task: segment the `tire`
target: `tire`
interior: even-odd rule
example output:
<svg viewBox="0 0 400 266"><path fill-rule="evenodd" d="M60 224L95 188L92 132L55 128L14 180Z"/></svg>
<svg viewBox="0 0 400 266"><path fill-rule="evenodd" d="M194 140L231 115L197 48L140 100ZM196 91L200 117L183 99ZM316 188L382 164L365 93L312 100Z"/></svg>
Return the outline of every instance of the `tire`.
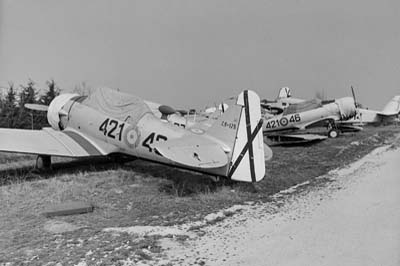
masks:
<svg viewBox="0 0 400 266"><path fill-rule="evenodd" d="M50 156L42 155L38 155L37 159L36 160L36 169L41 170L47 170L51 168L51 158Z"/></svg>
<svg viewBox="0 0 400 266"><path fill-rule="evenodd" d="M337 138L339 135L339 131L335 129L333 129L328 132L328 137L331 138Z"/></svg>

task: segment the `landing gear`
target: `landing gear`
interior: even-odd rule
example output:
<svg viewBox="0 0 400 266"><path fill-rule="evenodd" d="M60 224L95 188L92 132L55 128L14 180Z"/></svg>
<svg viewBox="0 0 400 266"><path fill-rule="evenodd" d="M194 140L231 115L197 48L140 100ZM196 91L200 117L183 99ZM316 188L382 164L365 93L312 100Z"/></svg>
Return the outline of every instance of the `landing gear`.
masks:
<svg viewBox="0 0 400 266"><path fill-rule="evenodd" d="M210 176L212 175L208 176L212 181L212 182L216 183L220 181L220 177L218 176Z"/></svg>
<svg viewBox="0 0 400 266"><path fill-rule="evenodd" d="M330 120L328 123L327 127L328 131L328 137L331 138L337 138L339 135L340 131L336 125L336 124L334 120Z"/></svg>
<svg viewBox="0 0 400 266"><path fill-rule="evenodd" d="M45 155L38 155L37 159L36 160L36 167L34 167L38 170L49 170L51 167L51 156Z"/></svg>
<svg viewBox="0 0 400 266"><path fill-rule="evenodd" d="M339 130L337 129L331 129L328 133L328 137L331 138L335 138L339 136Z"/></svg>

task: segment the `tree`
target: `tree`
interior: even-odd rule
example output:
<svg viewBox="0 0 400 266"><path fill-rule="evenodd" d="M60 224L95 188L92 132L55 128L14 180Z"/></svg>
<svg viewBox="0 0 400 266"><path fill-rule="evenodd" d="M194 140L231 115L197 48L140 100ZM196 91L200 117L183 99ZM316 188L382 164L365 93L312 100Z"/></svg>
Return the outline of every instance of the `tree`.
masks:
<svg viewBox="0 0 400 266"><path fill-rule="evenodd" d="M39 100L39 104L48 105L46 106L50 105L51 101L60 94L60 90L53 79L46 81L46 86L47 84L48 89L45 94L41 95ZM47 118L47 112L45 112L33 111L34 118L35 128L41 128L49 126Z"/></svg>
<svg viewBox="0 0 400 266"><path fill-rule="evenodd" d="M29 103L38 104L49 105L54 98L61 93L54 80L50 80L46 82L48 89L43 95L39 96L38 90L35 86L35 81L29 80L26 86L20 84L18 92L15 88L14 84L10 82L4 99L0 96L0 127L31 129L41 129L42 127L49 126L47 119L47 112L26 109L25 104Z"/></svg>
<svg viewBox="0 0 400 266"><path fill-rule="evenodd" d="M54 98L60 94L60 90L59 89L56 85L55 81L52 79L48 81L46 81L47 88L48 86L48 91L43 95L40 98L39 103L45 105L49 105Z"/></svg>
<svg viewBox="0 0 400 266"><path fill-rule="evenodd" d="M36 88L35 87L35 83L31 80L29 80L26 86L20 85L21 90L19 94L18 109L18 115L17 126L18 128L29 129L33 129L35 124L34 117L35 119L34 111L25 108L25 104L30 103L37 103L37 98L38 92Z"/></svg>
<svg viewBox="0 0 400 266"><path fill-rule="evenodd" d="M73 90L73 93L76 93L82 96L87 96L91 95L93 91L92 87L89 86L85 83L87 82L82 82L82 83L75 86Z"/></svg>
<svg viewBox="0 0 400 266"><path fill-rule="evenodd" d="M16 106L16 93L14 89L14 84L10 82L9 85L5 99L3 101L2 108L0 114L0 126L3 127L13 128L16 127L17 118L18 112L18 110Z"/></svg>

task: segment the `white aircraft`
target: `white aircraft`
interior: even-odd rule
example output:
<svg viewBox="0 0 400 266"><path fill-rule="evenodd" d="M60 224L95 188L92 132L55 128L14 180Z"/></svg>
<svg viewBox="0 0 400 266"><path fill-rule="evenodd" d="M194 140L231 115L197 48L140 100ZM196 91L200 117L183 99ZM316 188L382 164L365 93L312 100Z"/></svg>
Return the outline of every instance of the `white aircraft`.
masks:
<svg viewBox="0 0 400 266"><path fill-rule="evenodd" d="M377 111L363 108L357 108L357 114L353 118L346 120L338 122L337 125L340 129L347 130L354 130L348 127L350 125L358 125L373 124L378 125L392 122L396 120L399 114L400 110L400 96L394 96L385 106L381 111ZM305 102L306 100L297 98L293 98L291 92L290 88L286 87L280 89L278 98L274 101L270 101L262 100L262 107L267 109L274 110L275 108L275 113L281 113L286 108L290 105L298 103ZM353 86L351 86L351 91L355 100L355 95ZM328 100L329 101L322 101L323 105L325 103L333 102ZM356 128L357 131L361 128Z"/></svg>
<svg viewBox="0 0 400 266"><path fill-rule="evenodd" d="M400 110L400 96L394 96L385 106L382 111L378 111L360 108L358 108L358 112L356 116L346 121L342 121L341 124L344 125L352 124L354 125L377 124L375 125L389 123L394 121L398 117Z"/></svg>
<svg viewBox="0 0 400 266"><path fill-rule="evenodd" d="M177 127L158 118L154 115L144 101L132 95L109 89L99 89L87 97L74 94L63 94L56 97L47 108L42 106L27 106L43 110L47 109L47 119L52 128L45 128L41 130L0 129L0 151L34 154L38 155L36 164L38 168L51 167L51 156L82 157L108 156L115 154L122 154L143 159L217 176L226 177L236 181L255 182L262 180L265 173L265 160L272 158L272 151L263 142L260 102L258 95L252 91L246 90L237 96L229 108L207 131L194 127L187 129Z"/></svg>
<svg viewBox="0 0 400 266"><path fill-rule="evenodd" d="M289 105L301 103L306 101L307 100L292 97L290 88L286 87L282 87L279 91L278 96L275 100L262 100L261 102L261 106L268 111L273 114L281 114Z"/></svg>
<svg viewBox="0 0 400 266"><path fill-rule="evenodd" d="M173 125L188 129L194 127L199 128L206 131L227 109L228 111L229 105L225 102L223 102L217 106L213 107L209 107L205 109L198 112L194 109L188 111L184 110L177 110L172 107L149 101L144 101L150 108L154 115L159 118L169 122ZM232 97L224 100L228 102L232 102L236 97Z"/></svg>
<svg viewBox="0 0 400 266"><path fill-rule="evenodd" d="M299 134L298 130L304 130L315 127L325 127L329 130L328 135L329 137L334 138L338 136L339 131L335 124L339 121L346 120L356 115L356 107L354 98L350 97L344 97L324 104L318 100L305 101L297 104L290 104L281 114L274 116L265 116L263 128L264 134L269 140L283 144L288 144L310 142L326 139L326 136L315 134Z"/></svg>

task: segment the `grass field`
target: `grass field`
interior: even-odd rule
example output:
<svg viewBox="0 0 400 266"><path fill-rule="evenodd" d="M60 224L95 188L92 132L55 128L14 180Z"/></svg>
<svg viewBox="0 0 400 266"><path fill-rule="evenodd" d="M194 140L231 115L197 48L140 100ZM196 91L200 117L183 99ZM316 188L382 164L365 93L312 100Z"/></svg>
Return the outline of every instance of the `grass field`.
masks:
<svg viewBox="0 0 400 266"><path fill-rule="evenodd" d="M266 165L267 173L265 179L255 185L222 180L216 183L206 176L138 160L119 165L109 160L98 160L94 163L88 160L77 161L62 159L55 160L54 171L39 175L31 171L35 161L34 156L0 154L0 176L3 186L0 187L0 265L9 261L13 265L55 265L58 261L65 265L73 265L84 259L96 265L118 264L121 259L131 257L151 259L145 251L158 252L156 237L134 238L126 234L116 234L102 232L102 228L139 225L168 225L179 224L202 219L205 215L233 205L251 201L270 201L272 194L308 180L312 184L329 181L315 178L333 169L344 166L365 155L378 146L393 143L400 130L395 126L382 128L370 128L361 132L327 140L312 146L298 147L273 147L274 157ZM48 205L72 200L82 200L92 203L95 207L94 213L60 217L50 219L41 215ZM58 234L50 233L45 230L46 224L56 221L75 225L79 229L69 232ZM122 242L125 248L118 248Z"/></svg>

